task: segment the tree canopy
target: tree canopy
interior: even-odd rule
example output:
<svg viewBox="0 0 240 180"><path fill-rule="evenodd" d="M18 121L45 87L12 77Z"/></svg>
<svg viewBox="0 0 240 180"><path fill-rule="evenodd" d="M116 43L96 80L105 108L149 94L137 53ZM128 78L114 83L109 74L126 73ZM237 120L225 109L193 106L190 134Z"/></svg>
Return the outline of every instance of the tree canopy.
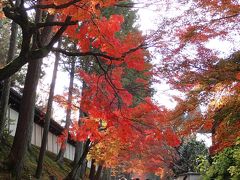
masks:
<svg viewBox="0 0 240 180"><path fill-rule="evenodd" d="M55 53L63 57L60 63L71 64L72 70L71 89L66 95L54 97L68 113L67 127L59 138L59 142L66 142L68 137L77 142L85 143L81 157L73 169L82 166L87 154L98 163L107 167L133 173L155 173L163 177L172 176L172 167L175 162L177 148L181 143L179 139L197 132L212 132L214 144L211 150L214 154L227 147L235 144L236 138L240 135L238 131L239 123L239 83L240 77L239 66L240 54L239 56L238 38L240 34L239 19L240 5L238 0L212 0L208 1L196 0L184 1L172 0L148 1L150 2L113 0L108 1L96 0L42 0L28 1L24 0L8 1L1 0L0 5L2 9L0 13L1 23L10 20L18 25L21 29L19 51L9 63L0 67L0 80L5 80L21 70L24 65L29 64L23 94L23 99L21 107L16 136L10 154L9 165L14 167L16 178L20 178L24 154L26 154L26 144L31 136L31 126L33 119L35 97L42 61L46 62ZM185 98L174 97L178 103L176 108L171 111L157 105L152 98L152 83L158 83L157 79L167 82L171 88L185 93ZM145 35L133 25L136 14L128 9L136 9L142 6L143 8L153 6L161 12L157 21L158 28ZM227 57L220 57L220 53L210 46L211 42L231 42L233 46ZM5 32L0 32L2 40L0 56L5 57L5 39L9 35ZM80 79L84 85L77 85L78 89L73 87L73 78ZM79 112L79 117L71 119L71 110ZM65 179L71 179L78 170L72 170ZM56 46L63 37L63 46ZM150 63L153 58L159 63ZM66 101L67 94L72 96Z"/></svg>

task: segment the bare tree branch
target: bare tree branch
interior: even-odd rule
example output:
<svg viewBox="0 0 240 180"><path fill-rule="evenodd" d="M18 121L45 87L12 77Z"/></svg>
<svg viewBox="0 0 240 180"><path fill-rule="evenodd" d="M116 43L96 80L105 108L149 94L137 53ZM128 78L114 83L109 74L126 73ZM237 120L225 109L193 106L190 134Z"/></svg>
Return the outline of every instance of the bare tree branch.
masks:
<svg viewBox="0 0 240 180"><path fill-rule="evenodd" d="M28 8L26 8L26 10L37 9L37 8L44 9L50 9L48 8L55 9L63 9L75 4L76 3L82 1L80 0L71 0L73 1L69 1L69 2L58 5L54 4L55 3L43 5L44 4L38 4Z"/></svg>
<svg viewBox="0 0 240 180"><path fill-rule="evenodd" d="M121 61L123 59L120 57L115 57L107 55L102 53L88 52L73 52L67 51L63 49L53 48L52 51L55 52L59 52L67 56L96 56L105 58L111 60Z"/></svg>
<svg viewBox="0 0 240 180"><path fill-rule="evenodd" d="M70 21L68 22L64 21L66 22L49 22L37 23L35 27L38 29L41 28L45 27L58 26L65 26L68 25L66 26L75 25L79 22L77 21Z"/></svg>

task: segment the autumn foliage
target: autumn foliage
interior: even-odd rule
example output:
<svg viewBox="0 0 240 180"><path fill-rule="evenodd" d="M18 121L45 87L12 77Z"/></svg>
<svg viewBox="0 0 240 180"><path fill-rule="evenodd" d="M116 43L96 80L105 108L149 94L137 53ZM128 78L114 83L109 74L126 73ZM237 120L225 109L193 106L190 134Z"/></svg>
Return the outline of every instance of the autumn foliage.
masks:
<svg viewBox="0 0 240 180"><path fill-rule="evenodd" d="M217 153L226 147L234 145L236 140L239 135L238 130L239 113L238 115L239 93L239 47L236 43L234 34L239 36L239 27L238 23L239 19L240 6L238 1L200 1L191 2L187 1L181 3L187 6L178 17L169 18L169 21L164 21L163 25L167 24L164 31L162 28L159 35L163 38L168 37L166 43L159 43L159 47L158 51L163 56L158 67L158 74L168 82L172 88L185 93L185 97L174 99L178 102L178 106L169 114L169 120L181 136L187 136L193 133L202 132L213 132L213 142L212 153ZM235 46L226 53L224 58L220 57L220 51L226 49L223 42L227 42ZM170 26L172 31L172 37L168 32ZM220 46L220 50L214 48Z"/></svg>
<svg viewBox="0 0 240 180"><path fill-rule="evenodd" d="M156 106L148 99L133 107L133 95L124 88L122 81L125 71L125 67L139 71L144 71L146 67L144 60L145 51L141 48L145 45L141 34L130 34L120 38L115 35L120 31L124 18L119 15L112 15L109 19L92 17L92 14L100 15L100 9L117 2L91 2L84 8L89 13L82 13L75 7L71 6L65 9L59 19L64 19L70 14L73 20L80 20L82 24L77 24L67 28L65 35L77 42L79 49L83 52L89 52L93 47L109 57L94 57L103 72L99 73L88 73L81 70L77 74L86 82L87 86L81 99L81 110L87 113L87 117L83 118L81 127L76 122L72 127L71 132L73 140L83 141L89 138L96 144L90 154L93 158L109 167L121 167L126 171L140 173L150 172L161 173L166 172L171 163L171 157L174 153L172 148L178 145L179 141L174 131L180 136L185 136L197 132L210 132L215 128L216 120L216 112L227 105L216 100L220 92L225 92L221 99L230 94L238 92L238 70L232 61L225 62L219 59L218 54L205 44L213 39L226 37L234 31L238 31L236 23L238 19L239 5L231 1L220 2L216 1L197 1L190 3L190 8L177 18L171 18L171 28L174 33L169 34L169 26L162 26L163 28L157 36L161 43L155 42L156 50L162 57L162 61L154 73L168 80L172 87L189 94L187 100L179 100L179 106L172 112L166 112ZM226 130L227 120L218 125L215 136L216 140L216 149L220 149L234 143L229 141ZM199 109L200 105L208 106L207 115L203 115ZM230 134L235 138L239 136L235 131L229 128ZM171 155L163 158L160 154L166 154L168 150L172 151ZM185 28L179 27L179 17ZM153 159L151 158L156 152L162 152ZM86 2L82 1L76 4L81 7ZM53 13L58 13L59 9L49 10ZM43 1L44 5L49 5L50 1ZM151 164L146 163L147 159L152 159ZM187 113L190 117L184 117L183 113ZM190 9L196 9L191 15ZM228 141L220 140L222 136ZM63 3L54 2L57 6ZM189 5L186 1L181 4ZM219 75L224 72L224 76ZM143 81L138 78L138 82ZM164 41L165 36L168 40Z"/></svg>
<svg viewBox="0 0 240 180"><path fill-rule="evenodd" d="M239 22L240 6L238 1L231 0L187 1L160 1L163 5L157 8L165 8L166 12L159 23L159 29L147 35L135 30L127 34L121 34L124 19L122 15L115 14L105 17L103 11L111 7L132 7L134 4L119 0L41 0L33 2L27 1L14 1L0 1L0 19L4 15L18 24L21 28L22 41L18 56L7 65L0 70L0 79L2 80L11 76L27 63L46 57L50 52L62 54L66 57L78 57L86 64L84 69L80 63L73 75L85 83L86 88L74 89L74 102L69 103L65 98L66 94L54 98L62 107L83 113L82 117L73 120L68 133L66 129L59 138L60 142L65 141L69 133L73 141L89 142L91 148L89 157L94 159L104 166L125 172L132 172L142 174L150 172L164 176L172 175L171 169L175 156L175 149L180 143L179 137L187 136L197 132L213 132L215 144L212 149L215 152L232 145L238 136L239 116L239 86L240 75L239 68L239 53L235 53L228 58L221 59L217 51L207 45L214 40L225 40L235 43L234 38L239 36ZM185 93L185 98L176 98L178 105L172 112L156 105L151 98L150 88L154 76L169 83L171 88ZM147 47L154 47L154 52L161 59L154 67L148 62L150 55ZM74 49L70 48L70 43L63 49L54 46L62 36L74 45ZM49 37L44 43L38 42L40 37L50 30ZM33 21L32 10L37 17L40 13L44 18L38 21ZM130 76L130 72L138 74L126 83L126 77ZM169 15L174 9L178 9L182 12L174 16ZM238 51L239 47L234 47L233 51ZM204 113L199 107L205 107ZM34 38L36 44L31 44Z"/></svg>
<svg viewBox="0 0 240 180"><path fill-rule="evenodd" d="M96 159L98 163L104 162L105 166L111 168L120 168L126 172L146 173L151 172L159 174L170 173L170 168L174 153L174 147L178 146L180 142L173 129L169 126L165 117L165 110L155 105L152 101L150 97L144 97L140 103L134 103L134 95L126 89L123 83L124 78L128 69L144 74L152 74L149 72L149 64L144 61L148 53L145 49L145 37L139 32L130 33L120 37L118 34L124 21L123 15L112 15L108 18L101 15L101 9L109 7L119 2L115 1L55 1L43 0L40 4L29 8L39 8L55 16L59 23L69 24L62 35L68 38L77 45L76 51L72 52L53 48L54 51L61 52L66 55L75 56L85 56L90 55L92 58L89 64L93 63L98 66L98 70L89 72L79 68L74 75L78 77L87 85L82 91L82 97L74 96L76 102L68 105L64 96L56 96L55 98L63 108L76 110L80 108L87 116L81 118L81 124L76 118L71 125L70 132L64 131L59 138L59 142L64 141L69 133L71 138L75 141L85 141L89 138L93 147L89 156ZM140 84L142 88L149 89L149 83L144 78L138 77L134 83ZM53 32L58 33L64 25L60 26L56 25ZM134 93L134 88L130 90Z"/></svg>
<svg viewBox="0 0 240 180"><path fill-rule="evenodd" d="M80 141L88 137L96 144L90 152L90 157L97 160L97 162L104 162L105 167L116 169L120 169L124 172L144 174L151 172L161 175L171 172L170 167L174 157L174 147L178 146L180 143L176 135L168 125L163 116L163 112L159 111L159 109L148 100L133 108L124 108L123 113L118 110L111 112L107 115L102 113L98 113L90 114L88 118L83 119L83 126L79 127L76 123L71 130L73 139ZM102 125L100 128L98 124Z"/></svg>

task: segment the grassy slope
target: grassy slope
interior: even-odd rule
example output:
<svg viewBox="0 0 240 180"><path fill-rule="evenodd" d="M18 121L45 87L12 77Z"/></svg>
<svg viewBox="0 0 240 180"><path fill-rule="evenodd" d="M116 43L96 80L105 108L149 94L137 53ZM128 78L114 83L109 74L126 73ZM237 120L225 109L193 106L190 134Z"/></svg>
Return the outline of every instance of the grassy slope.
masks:
<svg viewBox="0 0 240 180"><path fill-rule="evenodd" d="M72 163L68 160L65 160L65 162L63 166L61 166L54 161L56 157L56 155L50 152L47 152L46 155L44 165L43 177L40 179L45 180L50 179L51 175L57 177L57 179L61 179L66 176L68 172L69 172L71 167L70 163ZM35 146L32 146L32 148L31 152L28 152L27 156L26 156L24 169L23 178L21 179L26 179L26 180L30 179L34 179L34 174L36 169L39 150L39 148ZM10 141L4 144L0 144L0 176L0 180L5 179L10 179L10 174L8 171L4 170L4 166L1 162L2 162L6 159L8 154L10 150Z"/></svg>

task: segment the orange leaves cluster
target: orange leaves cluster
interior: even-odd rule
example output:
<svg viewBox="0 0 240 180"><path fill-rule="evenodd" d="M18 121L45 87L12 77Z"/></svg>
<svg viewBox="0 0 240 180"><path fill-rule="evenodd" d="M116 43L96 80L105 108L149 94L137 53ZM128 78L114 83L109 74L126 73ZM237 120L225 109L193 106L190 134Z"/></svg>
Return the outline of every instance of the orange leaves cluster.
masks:
<svg viewBox="0 0 240 180"><path fill-rule="evenodd" d="M57 141L57 143L61 144L61 148L66 148L66 143L62 143L65 142L66 142L68 135L68 131L64 130L61 134L62 135L58 136Z"/></svg>
<svg viewBox="0 0 240 180"><path fill-rule="evenodd" d="M201 6L210 8L213 12L219 11L222 12L229 14L234 14L239 13L240 9L240 6L238 1L228 0L220 0L222 1L216 0L210 0L208 1L200 0L198 1L197 1Z"/></svg>
<svg viewBox="0 0 240 180"><path fill-rule="evenodd" d="M143 56L144 58L144 52L140 49L132 53L130 53L130 54L126 56L125 61L126 64L128 68L137 70L138 71L143 71L145 68L144 61Z"/></svg>
<svg viewBox="0 0 240 180"><path fill-rule="evenodd" d="M89 137L92 142L101 140L102 136L100 131L98 130L99 128L99 121L96 119L86 118L82 118L81 121L81 126L76 122L74 122L72 126L70 131L71 137L74 141L85 141Z"/></svg>
<svg viewBox="0 0 240 180"><path fill-rule="evenodd" d="M240 81L240 72L237 72L236 75L236 79Z"/></svg>
<svg viewBox="0 0 240 180"><path fill-rule="evenodd" d="M119 15L112 15L108 20L104 17L97 19L92 19L89 21L85 21L80 25L69 26L65 33L69 37L78 41L78 45L81 52L88 52L91 50L90 47L100 50L103 53L108 55L119 59L110 61L107 59L105 59L107 64L111 63L119 66L123 64L126 64L128 68L135 69L142 72L145 68L144 57L146 54L143 49L137 47L143 43L144 39L140 33L130 34L126 35L124 38L120 39L115 34L120 31L121 25L124 21L123 16ZM120 59L123 56L125 58ZM134 49L131 53L130 51Z"/></svg>
<svg viewBox="0 0 240 180"><path fill-rule="evenodd" d="M164 145L163 141L160 141L154 137L150 139L149 136L146 136L145 132L141 132L136 128L132 128L124 130L127 126L123 127L118 126L116 130L114 126L107 130L107 133L101 141L100 143L96 144L92 150L90 156L98 161L104 160L106 166L111 168L122 169L122 171L143 174L147 172L159 173L159 172L163 173L163 168L165 172L170 170L168 168L171 163L174 156L174 150ZM130 137L128 134L127 141L123 140L123 136L122 132L129 134L132 133ZM150 132L145 131L149 134Z"/></svg>
<svg viewBox="0 0 240 180"><path fill-rule="evenodd" d="M67 30L65 31L65 35L78 42L79 47L81 52L86 52L90 51L90 47L95 48L111 56L117 57L121 57L123 53L127 52L131 48L135 48L140 43L135 41L134 45L129 46L131 42L134 38L139 39L136 35L131 39L127 38L122 42L116 37L116 33L120 31L121 25L124 21L123 16L119 15L111 15L109 19L106 18L101 15L101 8L106 8L113 5L119 1L114 0L110 1L104 1L96 0L92 1L86 0L82 0L71 5L65 8L54 9L54 13L59 13L58 18L63 21L64 21L67 16L71 16L73 20L77 20L79 24L69 26ZM71 1L57 0L43 0L42 4L47 5L53 4L57 6L61 6L70 2Z"/></svg>
<svg viewBox="0 0 240 180"><path fill-rule="evenodd" d="M114 51L116 46L118 47L120 46L120 42L119 41L115 36L115 35L120 29L122 22L124 21L122 16L120 15L112 15L108 20L104 17L100 19L92 19L88 21L83 21L79 29L78 25L68 27L66 34L77 41L81 51L86 52L90 51L90 45L95 48L97 48L104 52L108 53L109 55L113 55L117 57L122 54L116 53L118 51Z"/></svg>
<svg viewBox="0 0 240 180"><path fill-rule="evenodd" d="M207 26L193 25L191 25L187 27L183 30L179 30L177 33L178 38L179 37L181 42L184 43L186 42L197 43L205 42L212 38L217 37L217 36L226 34L226 32L224 31L216 32L215 29L212 29Z"/></svg>
<svg viewBox="0 0 240 180"><path fill-rule="evenodd" d="M96 26L92 26L89 33L90 33L89 36L94 38L93 44L91 45L96 48L100 48L102 52L107 53L108 55L117 57L121 56L121 50L120 48L118 52L115 48L119 48L121 46L121 42L119 40L116 36L116 33L120 31L121 27L121 25L123 22L124 21L123 16L119 15L113 15L107 20L106 18L102 18L101 21L96 22Z"/></svg>
<svg viewBox="0 0 240 180"><path fill-rule="evenodd" d="M239 120L235 122L230 124L225 121L221 122L216 129L216 131L214 135L213 136L213 145L210 149L211 154L215 154L218 152L222 151L224 148L229 147L235 145L236 141L236 139L240 137L240 132L239 130L240 126L240 122Z"/></svg>
<svg viewBox="0 0 240 180"><path fill-rule="evenodd" d="M95 145L91 151L90 156L100 162L104 161L105 166L113 168L121 167L124 171L128 172L132 171L137 173L148 172L159 172L163 173L168 171L174 155L174 147L180 145L177 136L171 128L169 128L164 114L165 112L155 105L150 98L146 98L145 101L134 107L130 107L131 103L120 89L118 92L123 100L120 110L113 98L114 91L110 89L109 84L95 74L88 74L85 72L80 72L81 76L87 83L87 87L83 93L83 95L81 102L81 108L83 111L88 113L88 118L81 118L81 126L76 121L71 127L70 134L73 140L78 141L85 141L88 137ZM121 85L116 82L121 80L122 69L118 68L112 75L115 85L116 83L119 89Z"/></svg>
<svg viewBox="0 0 240 180"><path fill-rule="evenodd" d="M123 68L119 67L113 70L117 70L115 71L109 72L104 76L100 76L94 73L90 74L88 74L84 72L80 72L81 76L88 85L88 89L85 89L83 93L85 95L82 99L82 103L81 107L84 111L89 113L89 115L93 116L93 117L105 119L105 118L102 114L106 112L108 112L115 109L120 105L123 107L127 105L127 106L132 104L132 96L128 91L124 89L121 82L122 74L122 69Z"/></svg>
<svg viewBox="0 0 240 180"><path fill-rule="evenodd" d="M121 168L122 171L139 173L154 172L166 172L172 161L174 156L174 150L172 147L178 146L180 142L172 129L168 127L164 118L164 112L162 111L149 100L151 99L146 99L146 101L132 108L128 107L121 110L117 110L109 112L105 111L101 115L105 117L105 119L100 119L108 124L102 131L99 127L98 121L90 116L84 120L83 124L88 121L94 121L90 123L91 128L88 126L88 130L84 127L76 128L71 131L76 135L76 139L83 140L87 137L91 138L93 135L87 132L91 129L91 133L95 130L95 134L99 133L98 139L92 138L96 144L91 151L90 156L99 162L104 161L105 166L113 168ZM101 113L98 112L99 118ZM90 114L98 115L93 113Z"/></svg>
<svg viewBox="0 0 240 180"><path fill-rule="evenodd" d="M55 13L59 13L63 15L64 16L72 16L74 20L84 21L88 19L90 19L94 16L98 16L101 14L100 10L101 8L110 6L117 2L113 0L109 2L96 0L92 1L94 0L88 1L90 0L83 0L76 2L71 5L64 8L56 9L47 9L50 11ZM68 0L43 0L40 2L44 5L48 5L53 4L57 6L60 6L72 2Z"/></svg>
<svg viewBox="0 0 240 180"><path fill-rule="evenodd" d="M166 34L160 34L163 38L163 43L161 42L159 50L165 60L159 72L166 78L170 78L170 83L175 87L183 91L189 91L188 86L198 81L204 71L208 71L216 62L216 51L213 51L215 47L211 47L212 51L207 49L207 43L214 39L220 41L220 39L231 43L234 42L234 34L239 34L239 8L240 6L239 1L224 1L212 0L208 1L199 0L191 2L182 2L178 5L181 6L186 5L186 11L180 15L169 20L171 23L164 27L164 22L162 27L167 29L159 31ZM172 34L168 33L170 28L172 29ZM217 42L214 46L218 46ZM220 43L218 47L222 47ZM185 85L186 89L182 89ZM163 71L168 71L167 73ZM167 37L166 40L164 38Z"/></svg>
<svg viewBox="0 0 240 180"><path fill-rule="evenodd" d="M168 127L164 133L164 135L167 141L167 144L172 147L176 147L180 145L180 141L176 134L174 133L172 129L169 128Z"/></svg>

